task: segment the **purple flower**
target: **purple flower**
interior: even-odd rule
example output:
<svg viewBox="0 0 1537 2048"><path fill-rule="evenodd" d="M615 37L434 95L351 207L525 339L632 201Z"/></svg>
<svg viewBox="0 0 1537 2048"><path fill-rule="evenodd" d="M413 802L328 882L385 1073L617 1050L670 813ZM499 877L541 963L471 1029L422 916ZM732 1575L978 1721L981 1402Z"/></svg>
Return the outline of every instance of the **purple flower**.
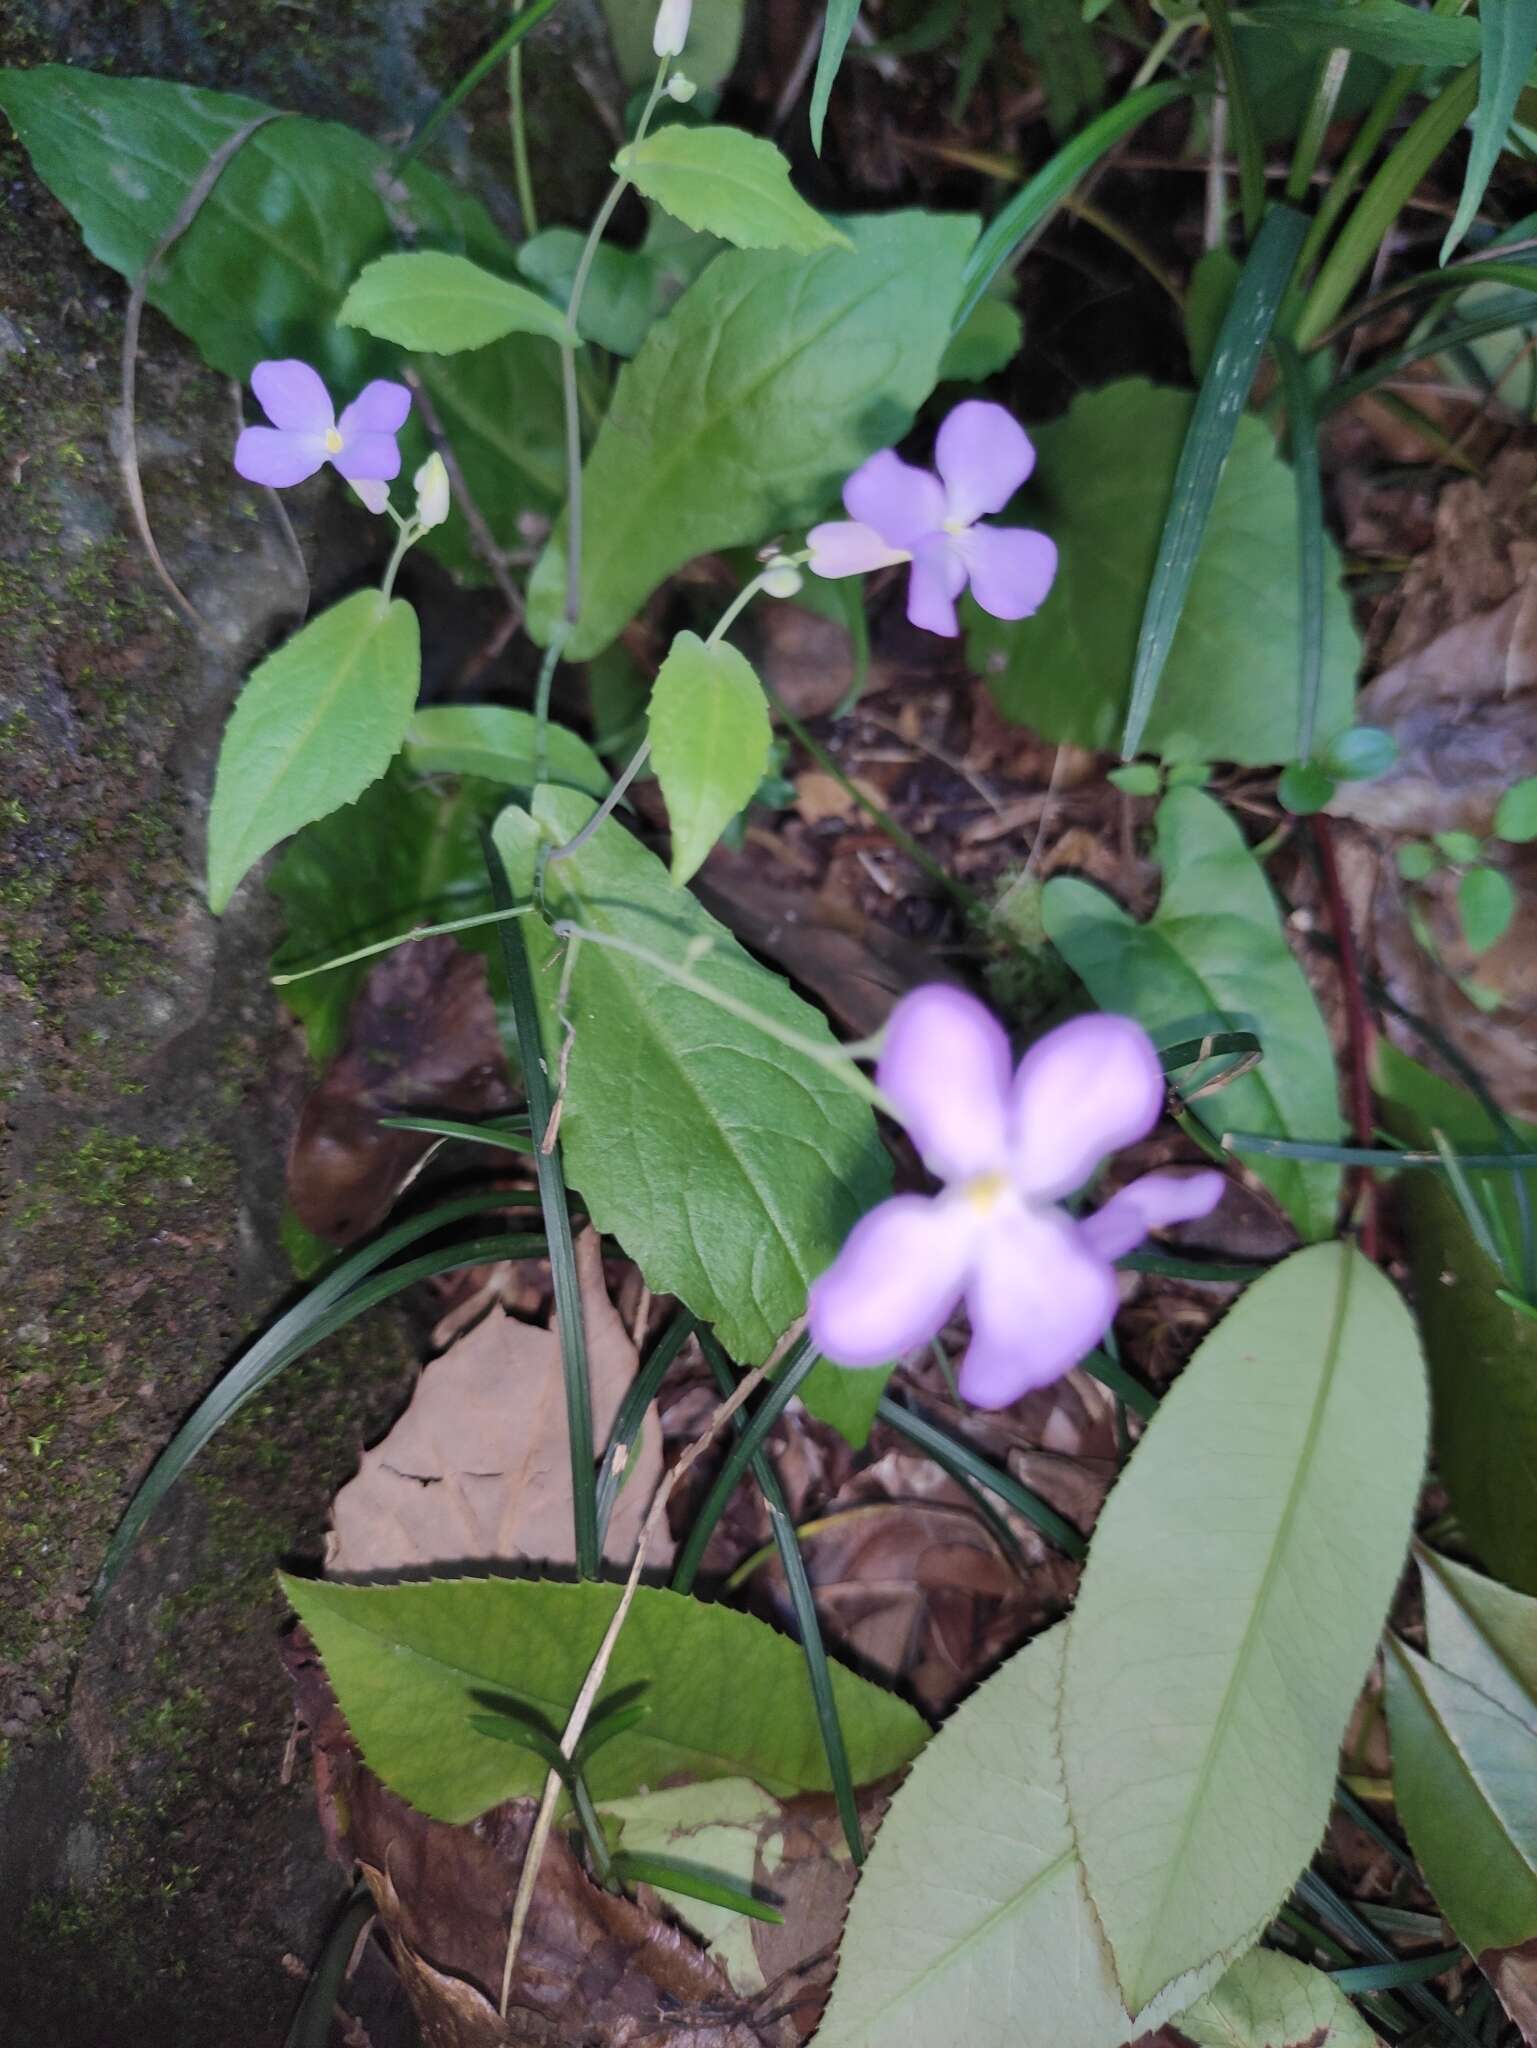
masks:
<svg viewBox="0 0 1537 2048"><path fill-rule="evenodd" d="M259 362L251 374L251 388L272 425L245 427L239 435L233 460L236 471L250 482L283 489L305 480L329 461L374 511L382 510L387 493L380 488L400 474L401 455L395 438L410 410L411 394L406 386L386 380L371 380L338 419L325 385L316 370L298 359Z"/></svg>
<svg viewBox="0 0 1537 2048"><path fill-rule="evenodd" d="M981 515L1000 511L1033 470L1035 456L1029 437L1004 408L974 399L954 407L940 427L935 444L936 475L903 462L892 449L876 453L847 479L842 498L851 520L818 524L808 535L811 571L827 578L841 577L911 560L907 614L912 624L949 637L959 632L954 602L968 582L978 605L995 617L1012 620L1032 615L1046 598L1056 574L1057 550L1051 538L1034 530L983 525Z"/></svg>
<svg viewBox="0 0 1537 2048"><path fill-rule="evenodd" d="M1159 1116L1165 1087L1156 1051L1143 1028L1128 1018L1099 1014L1075 1018L1042 1037L1014 1071L1003 1027L976 998L948 986L929 984L904 997L892 1014L875 1076L931 1171L948 1185L936 1196L901 1194L876 1207L855 1226L834 1263L810 1289L809 1333L833 1362L852 1367L878 1366L936 1337L964 1295L973 1334L959 1377L960 1392L977 1407L999 1408L1063 1375L1098 1343L1113 1321L1119 1295L1113 1264L1155 1228L1206 1215L1226 1185L1217 1171L1157 1171L1134 1181L1080 1221L1056 1205L1086 1181L1104 1155L1145 1136Z"/></svg>

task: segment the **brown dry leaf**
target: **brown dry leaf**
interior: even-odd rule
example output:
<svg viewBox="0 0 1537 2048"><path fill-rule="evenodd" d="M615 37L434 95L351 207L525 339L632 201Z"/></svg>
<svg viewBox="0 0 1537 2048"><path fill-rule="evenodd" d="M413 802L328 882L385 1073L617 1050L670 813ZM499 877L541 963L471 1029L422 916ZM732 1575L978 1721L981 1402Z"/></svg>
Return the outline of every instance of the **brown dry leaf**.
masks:
<svg viewBox="0 0 1537 2048"><path fill-rule="evenodd" d="M1477 1958L1480 1968L1493 1986L1502 2006L1519 2031L1528 2048L1537 2048L1537 1940L1530 1940L1517 1947L1502 1951L1486 1951Z"/></svg>
<svg viewBox="0 0 1537 2048"><path fill-rule="evenodd" d="M380 1128L379 1117L395 1113L437 1114L472 1119L509 1107L513 1095L482 958L467 953L446 937L398 947L371 971L353 1007L347 1044L306 1101L290 1148L286 1183L293 1210L307 1230L334 1243L349 1243L373 1230L437 1141L428 1136Z"/></svg>
<svg viewBox="0 0 1537 2048"><path fill-rule="evenodd" d="M574 1557L568 1432L558 1333L520 1322L494 1304L480 1323L424 1368L410 1403L383 1441L362 1455L358 1473L335 1496L325 1566L332 1576L493 1559L571 1562ZM599 1240L590 1229L577 1240L576 1253L586 1332L595 1435L604 1441L637 1368L636 1351L605 1290ZM644 1429L606 1533L605 1556L627 1563L662 1469L661 1431L653 1413ZM651 1542L651 1561L665 1564L671 1543L662 1531Z"/></svg>
<svg viewBox="0 0 1537 2048"><path fill-rule="evenodd" d="M795 778L796 798L795 809L807 824L814 825L836 820L852 821L866 816L854 795L829 773L818 769L805 771ZM849 779L869 803L885 808L884 793L865 777L854 776Z"/></svg>

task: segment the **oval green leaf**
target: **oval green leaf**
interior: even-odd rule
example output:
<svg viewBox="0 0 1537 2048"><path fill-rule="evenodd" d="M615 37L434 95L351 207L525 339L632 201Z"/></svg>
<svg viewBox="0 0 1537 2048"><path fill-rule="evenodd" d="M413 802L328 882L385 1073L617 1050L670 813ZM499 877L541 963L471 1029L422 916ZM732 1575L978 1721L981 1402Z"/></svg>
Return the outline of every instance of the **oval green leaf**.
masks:
<svg viewBox="0 0 1537 2048"><path fill-rule="evenodd" d="M1492 868L1477 865L1464 874L1459 884L1457 900L1459 918L1467 946L1475 953L1481 953L1496 944L1509 928L1516 906L1514 890L1504 873Z"/></svg>
<svg viewBox="0 0 1537 2048"><path fill-rule="evenodd" d="M651 757L666 800L672 831L672 879L682 885L698 870L726 824L746 806L767 770L773 733L762 688L752 666L739 651L724 642L708 644L690 631L677 635L656 680L649 711Z"/></svg>
<svg viewBox="0 0 1537 2048"><path fill-rule="evenodd" d="M1427 1646L1436 1664L1475 1687L1537 1733L1537 1600L1473 1571L1436 1552L1417 1545L1425 1607Z"/></svg>
<svg viewBox="0 0 1537 2048"><path fill-rule="evenodd" d="M671 122L621 149L613 164L616 171L688 227L714 235L743 248L783 248L808 253L827 247L852 248L849 238L802 200L791 185L789 163L774 145L731 126L692 127Z"/></svg>
<svg viewBox="0 0 1537 2048"><path fill-rule="evenodd" d="M413 351L448 354L477 349L513 333L537 334L562 343L568 339L566 320L558 309L525 288L498 276L459 254L425 250L387 254L367 265L354 282L336 316L341 325L359 327L381 339Z"/></svg>
<svg viewBox="0 0 1537 2048"><path fill-rule="evenodd" d="M508 1798L537 1795L545 1776L544 1764L519 1746L484 1735L472 1725L487 1692L509 1697L563 1728L621 1594L620 1586L489 1577L364 1586L284 1577L280 1582L320 1652L330 1682L368 1766L393 1790L433 1818L463 1823ZM604 1695L643 1686L649 1715L591 1755L585 1774L594 1799L620 1798L673 1780L747 1776L780 1797L831 1788L801 1648L763 1622L736 1610L641 1585L610 1662ZM868 1783L912 1759L930 1732L919 1715L896 1696L834 1664L832 1684L857 1782Z"/></svg>
<svg viewBox="0 0 1537 2048"><path fill-rule="evenodd" d="M221 913L240 880L263 854L288 835L349 802L386 771L404 736L421 680L418 618L408 603L368 589L358 591L315 619L253 671L238 698L221 747L208 825L209 900L213 911Z"/></svg>
<svg viewBox="0 0 1537 2048"><path fill-rule="evenodd" d="M1377 2037L1349 1999L1322 1971L1275 1951L1257 1947L1238 1959L1209 1993L1182 2012L1173 2024L1177 2033L1200 2048L1326 2048L1377 2048Z"/></svg>
<svg viewBox="0 0 1537 2048"><path fill-rule="evenodd" d="M1123 1996L1134 2014L1214 1957L1230 1959L1252 1944L1315 1849L1329 1811L1339 1742L1402 1561L1426 1451L1427 1399L1415 1327L1396 1288L1348 1243L1302 1250L1256 1282L1203 1343L1158 1410L1099 1521L1067 1638L1059 1729L1069 1803L1087 1882L1114 1957Z"/></svg>

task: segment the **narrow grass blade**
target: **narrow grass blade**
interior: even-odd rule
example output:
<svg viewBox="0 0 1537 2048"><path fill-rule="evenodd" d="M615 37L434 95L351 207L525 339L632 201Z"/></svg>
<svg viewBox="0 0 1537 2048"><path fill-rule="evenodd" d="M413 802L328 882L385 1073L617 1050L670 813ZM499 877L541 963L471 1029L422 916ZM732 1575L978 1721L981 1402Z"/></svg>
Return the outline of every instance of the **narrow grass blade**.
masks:
<svg viewBox="0 0 1537 2048"><path fill-rule="evenodd" d="M810 114L810 129L815 152L821 154L825 119L831 91L841 65L859 10L860 0L829 0L824 17L823 31L813 87Z"/></svg>
<svg viewBox="0 0 1537 2048"><path fill-rule="evenodd" d="M533 1151L532 1139L520 1124L526 1125L526 1118L514 1124L498 1125L493 1123L477 1124L436 1117L400 1115L378 1119L382 1128L396 1129L470 1142L527 1154Z"/></svg>
<svg viewBox="0 0 1537 2048"><path fill-rule="evenodd" d="M1069 1557L1081 1560L1088 1552L1083 1537L1034 1492L986 1460L968 1444L888 1396L882 1396L877 1413L880 1418L933 1458L951 1477L970 1479L1031 1521L1053 1543Z"/></svg>
<svg viewBox="0 0 1537 2048"><path fill-rule="evenodd" d="M1298 1881L1296 1896L1364 1953L1380 1963L1393 1964L1401 1960L1371 1926L1314 1871L1307 1870ZM1422 1985L1406 1984L1401 1988L1404 1999L1465 2048L1482 2048L1478 2035L1454 2012Z"/></svg>
<svg viewBox="0 0 1537 2048"><path fill-rule="evenodd" d="M345 1986L348 1965L360 1936L375 1914L374 1899L366 1883L357 1884L330 1933L320 1957L312 1972L286 2038L285 2048L329 2048L334 2036L335 2009Z"/></svg>
<svg viewBox="0 0 1537 2048"><path fill-rule="evenodd" d="M772 1904L733 1882L728 1878L686 1860L662 1854L634 1854L621 1851L612 1858L613 1874L626 1884L646 1884L732 1910L747 1917L782 1926L784 1916Z"/></svg>
<svg viewBox="0 0 1537 2048"><path fill-rule="evenodd" d="M1443 295L1451 297L1476 285L1503 284L1515 291L1537 292L1537 265L1503 258L1497 244L1486 256L1470 256L1451 266L1436 268L1402 280L1351 307L1331 328L1318 337L1320 347L1352 328L1408 298Z"/></svg>
<svg viewBox="0 0 1537 2048"><path fill-rule="evenodd" d="M1409 1985L1423 1983L1453 1968L1464 1960L1464 1952L1459 1948L1442 1951L1428 1956L1347 1968L1331 1973L1332 1980L1338 1989L1352 1995L1396 1989Z"/></svg>
<svg viewBox="0 0 1537 2048"><path fill-rule="evenodd" d="M1290 203L1301 205L1306 201L1313 174L1350 66L1352 54L1347 48L1338 47L1328 51L1320 58L1304 121L1298 136L1285 188L1285 196Z"/></svg>
<svg viewBox="0 0 1537 2048"><path fill-rule="evenodd" d="M963 325L998 274L1027 239L1039 229L1075 184L1132 130L1166 106L1198 89L1184 81L1166 81L1141 88L1104 112L1063 148L1016 194L984 230L973 249L964 272L961 298L953 323L956 331Z"/></svg>
<svg viewBox="0 0 1537 2048"><path fill-rule="evenodd" d="M1432 1136L1459 1207L1475 1241L1497 1271L1510 1278L1486 1216L1472 1189L1463 1166L1441 1133L1433 1130Z"/></svg>
<svg viewBox="0 0 1537 2048"><path fill-rule="evenodd" d="M509 26L439 102L395 158L391 166L391 176L397 179L426 146L447 118L530 32L560 4L560 0L531 0L531 4L515 15Z"/></svg>
<svg viewBox="0 0 1537 2048"><path fill-rule="evenodd" d="M1240 204L1245 238L1253 242L1259 229L1265 200L1263 151L1249 87L1248 77L1238 57L1227 0L1205 0L1205 11L1228 106L1230 124L1239 167Z"/></svg>
<svg viewBox="0 0 1537 2048"><path fill-rule="evenodd" d="M109 1545L93 1594L97 1602L106 1593L154 1509L216 1432L278 1373L358 1316L416 1282L463 1266L541 1255L546 1248L542 1235L497 1235L438 1249L377 1274L371 1271L389 1253L376 1246L348 1261L268 1331L213 1388L163 1450L131 1501ZM509 1205L509 1195L505 1192L444 1206L462 1213ZM431 1220L418 1219L411 1235L418 1237L443 1226L442 1211ZM346 1272L355 1279L360 1272L373 1274L356 1285L336 1286ZM399 1249L408 1226L402 1225L390 1249Z"/></svg>
<svg viewBox="0 0 1537 2048"><path fill-rule="evenodd" d="M1167 1278L1215 1284L1246 1284L1260 1277L1268 1268L1267 1264L1255 1262L1234 1262L1201 1258L1186 1258L1154 1251L1141 1251L1123 1256L1116 1264L1124 1270Z"/></svg>
<svg viewBox="0 0 1537 2048"><path fill-rule="evenodd" d="M1211 1058L1229 1055L1245 1059L1262 1052L1261 1041L1255 1033L1244 1031L1224 1031L1181 1041L1158 1050L1163 1073L1168 1074L1187 1066L1198 1065Z"/></svg>
<svg viewBox="0 0 1537 2048"><path fill-rule="evenodd" d="M1487 303L1477 315L1436 330L1427 332L1326 393L1318 403L1319 416L1330 415L1399 375L1402 371L1428 357L1454 351L1489 334L1532 323L1537 307L1528 291Z"/></svg>
<svg viewBox="0 0 1537 2048"><path fill-rule="evenodd" d="M1388 1170L1401 1168L1447 1170L1447 1155L1440 1152L1409 1151L1389 1147L1355 1147L1273 1137L1268 1135L1228 1132L1222 1140L1224 1148L1238 1153L1323 1161L1343 1165L1362 1165ZM1497 1171L1502 1170L1525 1171L1537 1168L1537 1152L1450 1153L1457 1166L1464 1170Z"/></svg>
<svg viewBox="0 0 1537 2048"><path fill-rule="evenodd" d="M1246 260L1221 327L1182 447L1139 636L1121 752L1127 760L1137 753L1183 610L1219 479L1250 392L1259 359L1289 281L1307 228L1305 217L1288 206L1277 206L1266 218Z"/></svg>
<svg viewBox="0 0 1537 2048"><path fill-rule="evenodd" d="M1125 1406L1145 1421L1151 1418L1159 1404L1159 1396L1132 1375L1117 1356L1103 1350L1095 1350L1082 1361L1082 1368L1096 1378L1122 1401Z"/></svg>
<svg viewBox="0 0 1537 2048"><path fill-rule="evenodd" d="M1324 508L1318 455L1316 411L1306 365L1291 343L1276 335L1272 348L1281 372L1296 496L1299 574L1299 679L1296 760L1306 763L1312 756L1322 676L1324 631Z"/></svg>
<svg viewBox="0 0 1537 2048"><path fill-rule="evenodd" d="M1482 36L1477 107L1473 119L1472 143L1457 211L1440 250L1441 261L1444 265L1471 227L1506 141L1511 122L1537 56L1537 0L1480 0L1478 13Z"/></svg>
<svg viewBox="0 0 1537 2048"><path fill-rule="evenodd" d="M627 1460L640 1433L647 1412L657 1394L666 1373L696 1327L696 1318L688 1310L680 1310L659 1340L628 1389L617 1414L597 1475L596 1504L598 1543L601 1551L623 1476L621 1457Z"/></svg>
<svg viewBox="0 0 1537 2048"><path fill-rule="evenodd" d="M865 1851L853 1781L813 1595L798 1537L781 1487L766 1454L760 1449L749 1460L748 1468L765 1502L794 1612L842 1826L855 1866L863 1864ZM710 1332L701 1332L701 1343L722 1398L729 1397L736 1384L736 1375L727 1356ZM734 1420L739 1445L751 1426L740 1410Z"/></svg>
<svg viewBox="0 0 1537 2048"><path fill-rule="evenodd" d="M537 1182L548 1243L566 1394L576 1562L579 1577L596 1578L602 1566L597 1526L595 1456L585 1328L564 1177L551 1123L554 1105L544 1059L538 1008L528 953L520 924L505 921L499 928L502 955L512 1006L518 1067L524 1077ZM507 911L515 907L506 870L489 831L483 831L482 842L496 908Z"/></svg>

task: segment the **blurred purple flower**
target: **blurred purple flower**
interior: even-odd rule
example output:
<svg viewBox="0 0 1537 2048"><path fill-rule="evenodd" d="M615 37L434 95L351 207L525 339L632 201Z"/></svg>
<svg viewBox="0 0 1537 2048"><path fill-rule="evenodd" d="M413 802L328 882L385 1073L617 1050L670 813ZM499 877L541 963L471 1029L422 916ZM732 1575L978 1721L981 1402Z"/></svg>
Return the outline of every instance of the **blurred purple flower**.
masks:
<svg viewBox="0 0 1537 2048"><path fill-rule="evenodd" d="M252 482L281 489L302 482L329 461L374 511L382 510L386 494L381 487L399 474L402 458L395 438L410 410L411 394L406 386L386 380L371 380L337 419L324 382L313 368L296 358L260 362L251 373L251 388L272 425L245 427L239 435L233 461L238 474Z"/></svg>
<svg viewBox="0 0 1537 2048"><path fill-rule="evenodd" d="M1152 1230L1209 1213L1224 1192L1224 1177L1215 1171L1149 1173L1120 1190L1095 1212L1077 1220L1056 1204L1084 1183L1104 1156L1147 1135L1160 1114L1165 1088L1157 1054L1144 1029L1128 1018L1098 1014L1076 1018L1046 1034L1014 1069L1003 1027L976 998L946 985L927 985L905 996L892 1015L875 1077L932 1172L947 1184L938 1196L897 1195L863 1217L809 1295L809 1330L814 1343L835 1364L869 1368L906 1354L938 1334L964 1295L973 1334L958 1380L963 1396L978 1407L999 1408L1061 1376L1095 1347L1113 1321L1119 1295L1113 1264Z"/></svg>
<svg viewBox="0 0 1537 2048"><path fill-rule="evenodd" d="M811 571L827 578L843 577L911 560L907 613L912 624L949 637L959 632L954 602L968 582L978 605L995 617L1011 620L1031 616L1045 599L1055 577L1058 551L1049 536L1033 530L981 524L982 515L1000 511L1032 472L1035 458L1030 438L1002 406L971 399L953 408L939 429L935 446L936 475L905 463L889 448L871 457L846 480L842 498L851 520L819 524L808 535Z"/></svg>

